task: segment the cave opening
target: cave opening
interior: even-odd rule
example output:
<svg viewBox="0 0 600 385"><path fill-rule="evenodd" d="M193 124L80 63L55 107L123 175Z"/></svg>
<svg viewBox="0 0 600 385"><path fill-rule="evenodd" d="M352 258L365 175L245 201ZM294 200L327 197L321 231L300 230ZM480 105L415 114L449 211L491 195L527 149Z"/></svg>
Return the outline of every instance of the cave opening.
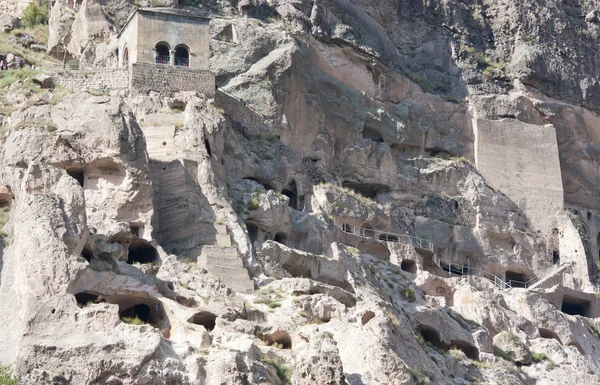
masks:
<svg viewBox="0 0 600 385"><path fill-rule="evenodd" d="M232 24L228 24L213 38L216 40L222 41L230 43L235 43L237 42L235 30Z"/></svg>
<svg viewBox="0 0 600 385"><path fill-rule="evenodd" d="M398 237L394 235L385 233L383 233L379 235L378 239L382 241L390 242L394 242L397 243L398 241Z"/></svg>
<svg viewBox="0 0 600 385"><path fill-rule="evenodd" d="M527 278L525 274L511 271L506 271L505 274L505 281L513 288L525 288L525 285L528 279Z"/></svg>
<svg viewBox="0 0 600 385"><path fill-rule="evenodd" d="M474 360L479 360L479 350L474 346L464 341L460 341L452 340L450 343L450 348L453 348L461 350L469 359Z"/></svg>
<svg viewBox="0 0 600 385"><path fill-rule="evenodd" d="M400 266L401 270L408 272L412 274L416 274L417 272L417 265L416 261L408 259L403 259Z"/></svg>
<svg viewBox="0 0 600 385"><path fill-rule="evenodd" d="M129 244L128 251L128 256L127 263L130 264L138 263L142 264L153 263L158 262L159 256L158 251L151 245L147 241L141 240L135 240Z"/></svg>
<svg viewBox="0 0 600 385"><path fill-rule="evenodd" d="M385 141L384 140L380 132L373 128L365 124L363 129L362 132L362 137L378 143L382 143Z"/></svg>
<svg viewBox="0 0 600 385"><path fill-rule="evenodd" d="M292 180L292 181L281 193L289 198L289 206L297 210L298 208L298 203L297 186L295 180Z"/></svg>
<svg viewBox="0 0 600 385"><path fill-rule="evenodd" d="M150 306L146 304L136 304L120 312L120 319L131 320L136 319L136 318L140 320L144 323L150 323L150 319L151 311Z"/></svg>
<svg viewBox="0 0 600 385"><path fill-rule="evenodd" d="M281 331L277 331L269 335L264 338L268 344L283 349L292 349L292 341L291 337L288 333Z"/></svg>
<svg viewBox="0 0 600 385"><path fill-rule="evenodd" d="M567 296L563 296L563 301L561 307L561 311L566 314L573 315L578 315L589 318L592 316L591 311L591 302L587 300L583 299L579 299Z"/></svg>
<svg viewBox="0 0 600 385"><path fill-rule="evenodd" d="M84 247L81 253L81 255L87 262L91 262L91 260L93 257L93 253L87 246L85 247Z"/></svg>
<svg viewBox="0 0 600 385"><path fill-rule="evenodd" d="M66 171L68 175L75 179L82 188L84 185L85 176L85 172L84 168L78 167L71 167L73 168L68 168Z"/></svg>
<svg viewBox="0 0 600 385"><path fill-rule="evenodd" d="M366 197L371 199L376 200L378 194L387 192L389 190L388 186L377 184L360 183L349 181L342 182L342 187L350 189Z"/></svg>
<svg viewBox="0 0 600 385"><path fill-rule="evenodd" d="M281 244L286 245L287 237L285 234L280 232L281 233L277 233L274 238L274 241Z"/></svg>
<svg viewBox="0 0 600 385"><path fill-rule="evenodd" d="M253 243L258 240L258 234L259 230L258 226L255 225L251 223L246 223L246 227L251 243Z"/></svg>
<svg viewBox="0 0 600 385"><path fill-rule="evenodd" d="M213 331L216 325L216 320L217 316L210 312L204 311L200 311L202 312L197 313L191 317L187 322L202 326L208 331Z"/></svg>
<svg viewBox="0 0 600 385"><path fill-rule="evenodd" d="M262 180L260 180L254 177L246 177L242 179L253 181L261 185L267 190L274 190L274 189L271 184Z"/></svg>
<svg viewBox="0 0 600 385"><path fill-rule="evenodd" d="M99 295L89 292L84 292L86 291L75 294L75 298L78 305L78 306L82 308L88 306L89 304L105 302L105 300Z"/></svg>
<svg viewBox="0 0 600 385"><path fill-rule="evenodd" d="M418 330L421 335L426 342L428 342L435 347L442 348L443 348L440 337L440 334L434 329L430 327L423 325L418 326Z"/></svg>
<svg viewBox="0 0 600 385"><path fill-rule="evenodd" d="M540 334L541 337L547 339L554 339L558 341L558 342L562 344L562 343L557 333L551 330L544 328L538 328L538 330Z"/></svg>
<svg viewBox="0 0 600 385"><path fill-rule="evenodd" d="M361 319L361 322L363 326L367 324L368 322L374 318L375 318L375 313L372 311L366 311L363 315Z"/></svg>
<svg viewBox="0 0 600 385"><path fill-rule="evenodd" d="M212 157L212 153L209 141L210 140L206 139L205 138L204 143L208 156L211 157Z"/></svg>

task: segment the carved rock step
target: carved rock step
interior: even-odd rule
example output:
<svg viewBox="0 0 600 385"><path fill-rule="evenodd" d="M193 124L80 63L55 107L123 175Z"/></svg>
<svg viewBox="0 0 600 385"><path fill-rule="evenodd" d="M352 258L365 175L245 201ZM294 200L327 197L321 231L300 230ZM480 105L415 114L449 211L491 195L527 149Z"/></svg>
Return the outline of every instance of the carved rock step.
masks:
<svg viewBox="0 0 600 385"><path fill-rule="evenodd" d="M243 263L236 249L232 247L204 246L201 254L198 259L198 264L214 274L226 285L230 287L237 292L252 292L254 288L253 282L249 277L248 271L243 267Z"/></svg>
<svg viewBox="0 0 600 385"><path fill-rule="evenodd" d="M253 281L249 279L248 271L244 268L238 268L232 269L221 267L212 266L214 267L207 267L208 270L219 278L221 282L232 289L236 292L247 293L252 293L254 289L254 285Z"/></svg>

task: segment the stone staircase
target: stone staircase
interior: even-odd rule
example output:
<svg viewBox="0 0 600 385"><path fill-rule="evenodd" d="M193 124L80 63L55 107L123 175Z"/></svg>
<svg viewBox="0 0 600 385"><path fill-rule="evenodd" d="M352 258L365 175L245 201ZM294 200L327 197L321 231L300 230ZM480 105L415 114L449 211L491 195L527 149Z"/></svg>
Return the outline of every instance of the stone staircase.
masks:
<svg viewBox="0 0 600 385"><path fill-rule="evenodd" d="M536 281L528 285L526 289L532 290L542 285L550 279L556 276L561 273L565 270L573 265L573 261L567 261L569 262L564 262L558 265L556 265L547 271Z"/></svg>
<svg viewBox="0 0 600 385"><path fill-rule="evenodd" d="M209 271L216 275L224 284L231 288L236 292L247 293L251 293L254 289L254 283L249 277L248 271L243 266L242 261L235 247L228 247L216 246L204 246L198 261L198 265L204 267Z"/></svg>

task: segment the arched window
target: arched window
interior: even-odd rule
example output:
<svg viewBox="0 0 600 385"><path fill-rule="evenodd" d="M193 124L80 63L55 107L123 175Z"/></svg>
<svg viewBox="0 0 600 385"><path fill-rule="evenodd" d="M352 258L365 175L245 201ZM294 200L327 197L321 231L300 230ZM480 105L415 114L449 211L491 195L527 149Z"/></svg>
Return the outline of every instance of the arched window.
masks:
<svg viewBox="0 0 600 385"><path fill-rule="evenodd" d="M170 47L167 43L163 42L158 42L155 47L156 53L156 63L159 64L170 64Z"/></svg>
<svg viewBox="0 0 600 385"><path fill-rule="evenodd" d="M122 61L123 67L127 67L129 63L129 51L127 46L125 46L123 52Z"/></svg>
<svg viewBox="0 0 600 385"><path fill-rule="evenodd" d="M178 45L175 49L175 65L178 66L189 67L189 50L187 46L183 45Z"/></svg>

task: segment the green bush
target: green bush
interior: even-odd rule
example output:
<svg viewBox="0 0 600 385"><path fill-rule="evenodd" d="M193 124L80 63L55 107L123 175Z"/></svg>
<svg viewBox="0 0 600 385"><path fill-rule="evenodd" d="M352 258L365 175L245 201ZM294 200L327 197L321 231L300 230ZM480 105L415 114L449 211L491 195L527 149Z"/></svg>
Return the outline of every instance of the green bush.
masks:
<svg viewBox="0 0 600 385"><path fill-rule="evenodd" d="M9 366L6 366L0 365L0 385L16 385L20 380L19 378L15 376L13 369Z"/></svg>
<svg viewBox="0 0 600 385"><path fill-rule="evenodd" d="M276 371L279 378L282 382L283 385L290 385L291 383L292 368L284 363L283 363L281 359L277 358L262 358L262 362L273 367Z"/></svg>
<svg viewBox="0 0 600 385"><path fill-rule="evenodd" d="M254 210L258 209L259 205L259 201L255 198L252 198L248 203L247 205L247 209L250 210Z"/></svg>
<svg viewBox="0 0 600 385"><path fill-rule="evenodd" d="M547 359L547 355L545 353L541 352L540 353L532 352L532 358L535 363L540 362Z"/></svg>
<svg viewBox="0 0 600 385"><path fill-rule="evenodd" d="M431 382L430 378L422 373L420 368L416 367L413 366L408 368L410 373L413 378L415 384L418 385L429 385L432 383Z"/></svg>
<svg viewBox="0 0 600 385"><path fill-rule="evenodd" d="M410 288L402 288L400 291L400 293L404 299L410 302L414 302L416 299L415 293L414 289Z"/></svg>
<svg viewBox="0 0 600 385"><path fill-rule="evenodd" d="M49 17L49 6L47 0L43 0L38 3L33 2L28 5L22 13L21 18L21 22L24 26L30 28L42 24L47 24Z"/></svg>
<svg viewBox="0 0 600 385"><path fill-rule="evenodd" d="M145 322L136 316L137 317L121 317L121 320L125 323L135 325L141 325L145 324Z"/></svg>

